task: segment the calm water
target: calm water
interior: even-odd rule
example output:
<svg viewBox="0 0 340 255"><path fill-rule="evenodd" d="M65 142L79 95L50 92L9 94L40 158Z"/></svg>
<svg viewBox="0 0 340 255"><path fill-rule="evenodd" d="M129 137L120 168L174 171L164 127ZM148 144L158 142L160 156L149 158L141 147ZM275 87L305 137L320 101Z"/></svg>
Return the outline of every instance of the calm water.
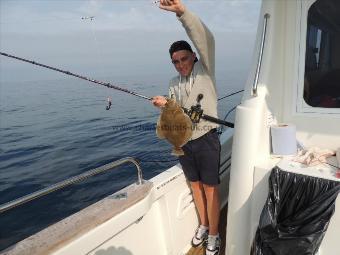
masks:
<svg viewBox="0 0 340 255"><path fill-rule="evenodd" d="M0 204L7 202L88 170L126 156L135 157L141 159L144 178L149 179L176 163L175 158L170 155L171 147L165 142L156 138L153 128L160 113L148 101L71 78L62 80L10 83L2 83L0 89ZM36 232L122 188L136 181L135 167L125 165L111 172L94 177L89 180L54 193L0 215L0 250ZM118 84L134 91L150 96L158 94L165 94L165 88L155 84L137 84L123 78ZM219 102L219 112L220 118L240 101L241 94ZM234 87L225 85L228 81L219 83L219 96L238 90L243 86ZM106 112L106 100L108 96L112 97L112 109ZM145 162L155 160L171 162ZM112 128L122 125L129 128ZM233 113L228 120L233 122Z"/></svg>

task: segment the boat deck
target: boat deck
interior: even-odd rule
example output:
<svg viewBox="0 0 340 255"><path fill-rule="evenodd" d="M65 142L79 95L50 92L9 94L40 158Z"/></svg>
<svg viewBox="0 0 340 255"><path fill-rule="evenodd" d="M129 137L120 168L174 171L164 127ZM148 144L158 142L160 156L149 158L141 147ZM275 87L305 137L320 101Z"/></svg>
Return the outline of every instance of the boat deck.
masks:
<svg viewBox="0 0 340 255"><path fill-rule="evenodd" d="M228 204L227 204L222 208L221 212L220 217L219 231L221 240L221 246L220 255L225 255L226 234L227 220ZM203 246L200 246L195 248L193 247L188 251L186 255L205 255L204 248Z"/></svg>

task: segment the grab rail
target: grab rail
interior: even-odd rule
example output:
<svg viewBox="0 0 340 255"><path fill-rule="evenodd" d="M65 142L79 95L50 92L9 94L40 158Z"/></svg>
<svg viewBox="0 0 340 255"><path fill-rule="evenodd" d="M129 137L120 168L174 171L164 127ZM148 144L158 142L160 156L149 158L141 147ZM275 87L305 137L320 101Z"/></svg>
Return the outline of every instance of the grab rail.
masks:
<svg viewBox="0 0 340 255"><path fill-rule="evenodd" d="M257 88L258 84L259 76L261 69L263 53L266 36L268 19L270 18L270 14L266 13L264 16L263 30L262 33L260 49L259 57L257 65L256 73L255 78L253 85L253 89L252 90L253 96L257 96Z"/></svg>
<svg viewBox="0 0 340 255"><path fill-rule="evenodd" d="M144 183L142 176L142 170L137 160L131 157L128 157L109 163L105 165L88 171L82 174L75 176L63 181L57 183L53 185L24 196L1 205L0 206L0 213L1 213L38 198L46 195L55 191L76 183L84 180L92 176L105 172L123 164L129 162L133 163L136 166L137 170L138 179L137 184L140 185Z"/></svg>

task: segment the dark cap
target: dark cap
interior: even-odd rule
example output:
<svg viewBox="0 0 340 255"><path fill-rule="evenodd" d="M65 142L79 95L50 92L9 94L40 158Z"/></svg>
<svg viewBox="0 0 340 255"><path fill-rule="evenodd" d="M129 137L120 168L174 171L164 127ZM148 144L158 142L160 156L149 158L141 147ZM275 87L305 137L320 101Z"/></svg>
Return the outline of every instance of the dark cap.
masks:
<svg viewBox="0 0 340 255"><path fill-rule="evenodd" d="M181 50L187 50L191 52L193 52L193 51L189 43L183 40L179 41L177 41L172 44L169 49L170 57L172 57L173 53Z"/></svg>
<svg viewBox="0 0 340 255"><path fill-rule="evenodd" d="M183 40L179 40L181 41L177 41L172 44L169 49L170 57L171 59L173 54L173 53L181 50L187 50L193 53L193 51L189 43ZM197 59L197 57L195 60L196 63Z"/></svg>

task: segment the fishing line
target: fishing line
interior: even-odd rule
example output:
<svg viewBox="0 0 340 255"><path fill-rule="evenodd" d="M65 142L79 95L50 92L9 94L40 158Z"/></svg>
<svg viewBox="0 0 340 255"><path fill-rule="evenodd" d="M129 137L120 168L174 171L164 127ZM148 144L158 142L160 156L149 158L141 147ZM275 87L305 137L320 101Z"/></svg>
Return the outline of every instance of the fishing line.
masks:
<svg viewBox="0 0 340 255"><path fill-rule="evenodd" d="M241 105L239 104L237 104L237 105L233 107L233 108L229 110L223 119L225 122L226 120L230 114L231 113L237 108L237 106ZM222 134L224 129L223 125L222 127L221 125L218 132L220 133L218 134Z"/></svg>
<svg viewBox="0 0 340 255"><path fill-rule="evenodd" d="M97 56L99 56L99 59L103 60L103 56L102 49L99 45L99 43L97 39L95 25L95 16L94 15L90 16L84 16L80 18L88 25L88 21L89 22L91 27L90 28L92 36L94 42L94 46L96 53L97 51ZM109 95L107 98L108 104L106 108L106 110L110 110L112 103L111 97Z"/></svg>
<svg viewBox="0 0 340 255"><path fill-rule="evenodd" d="M226 120L230 113L234 111L237 107L239 104L237 104L237 105L233 107L233 108L229 110L227 114L225 116L223 120Z"/></svg>
<svg viewBox="0 0 340 255"><path fill-rule="evenodd" d="M241 90L237 91L227 95L220 98L219 97L217 101L219 101L229 97L235 95L244 91L245 90ZM223 119L223 121L227 121L226 120L230 114L232 112L236 109L239 104L237 104L237 105L233 107L233 108L229 110ZM222 126L218 132L220 134L218 135L222 134L223 130L223 127Z"/></svg>
<svg viewBox="0 0 340 255"><path fill-rule="evenodd" d="M99 52L99 47L97 46L99 46L95 32L95 30L93 20L89 21L91 22L91 28L92 34L94 38L96 48ZM101 54L101 51L100 52Z"/></svg>
<svg viewBox="0 0 340 255"><path fill-rule="evenodd" d="M91 26L91 28L90 28L93 39L94 39L94 43L96 50L98 54L101 58L103 57L102 54L103 56L100 46L99 48L99 43L97 39L95 25L95 21L96 16L84 16L80 18L85 22L90 22Z"/></svg>
<svg viewBox="0 0 340 255"><path fill-rule="evenodd" d="M234 92L225 96L224 96L220 98L218 98L218 102L219 101L226 98L239 93L243 92L245 90L239 90L241 91Z"/></svg>

